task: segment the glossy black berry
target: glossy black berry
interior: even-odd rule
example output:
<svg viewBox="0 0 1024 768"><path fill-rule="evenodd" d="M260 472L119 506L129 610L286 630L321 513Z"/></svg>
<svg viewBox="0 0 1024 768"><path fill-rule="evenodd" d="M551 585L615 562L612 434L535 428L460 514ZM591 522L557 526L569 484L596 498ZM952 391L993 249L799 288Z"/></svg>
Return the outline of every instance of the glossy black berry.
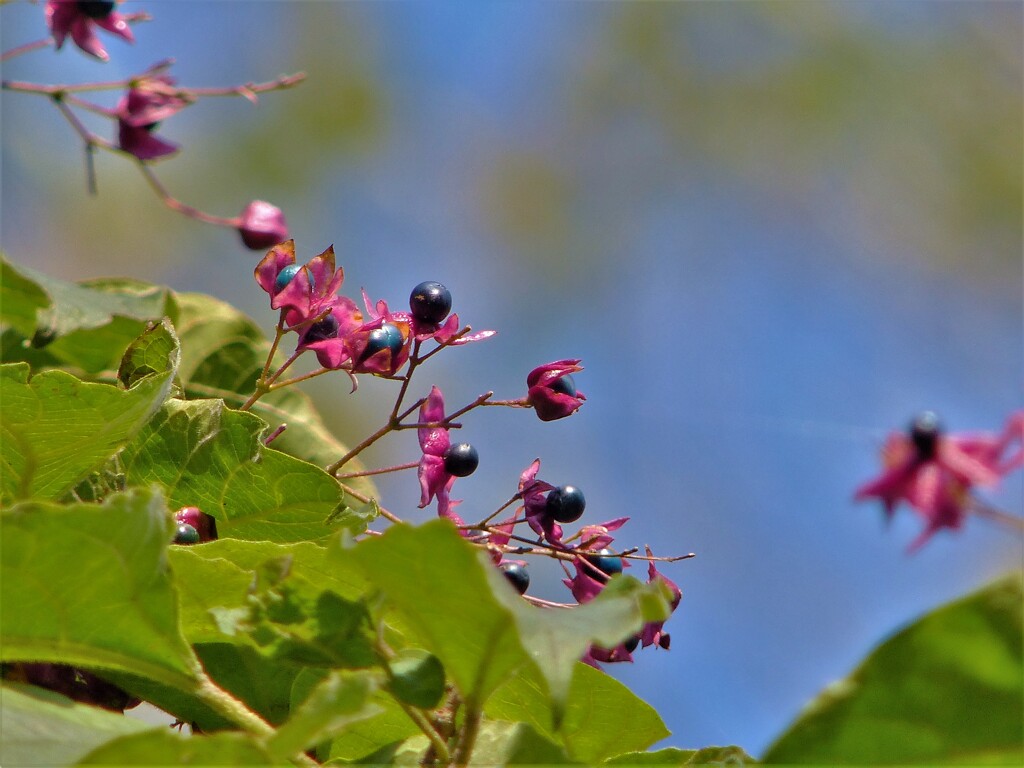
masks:
<svg viewBox="0 0 1024 768"><path fill-rule="evenodd" d="M924 461L934 458L938 439L942 433L942 428L936 413L927 410L915 417L910 426L909 435L919 458Z"/></svg>
<svg viewBox="0 0 1024 768"><path fill-rule="evenodd" d="M577 391L573 376L566 374L552 381L549 387L554 392L568 395L572 397L577 397Z"/></svg>
<svg viewBox="0 0 1024 768"><path fill-rule="evenodd" d="M636 650L640 642L640 638L637 634L627 639L623 644L625 649L629 654Z"/></svg>
<svg viewBox="0 0 1024 768"><path fill-rule="evenodd" d="M530 582L530 576L525 566L518 563L507 562L509 563L501 563L499 567L508 581L509 581L519 594L524 594L528 589Z"/></svg>
<svg viewBox="0 0 1024 768"><path fill-rule="evenodd" d="M421 283L414 288L410 297L410 308L414 317L424 323L435 324L441 323L449 314L452 304L452 297L450 292L443 284L432 281L427 281Z"/></svg>
<svg viewBox="0 0 1024 768"><path fill-rule="evenodd" d="M445 471L457 477L465 477L471 474L477 469L479 462L479 456L477 451L470 443L459 443L450 445L443 455Z"/></svg>
<svg viewBox="0 0 1024 768"><path fill-rule="evenodd" d="M275 293L282 291L292 280L301 269L301 265L292 264L285 267L279 272L275 281Z"/></svg>
<svg viewBox="0 0 1024 768"><path fill-rule="evenodd" d="M546 511L548 516L560 523L570 523L579 519L584 512L586 503L583 493L579 488L571 485L564 485L550 491L546 499Z"/></svg>
<svg viewBox="0 0 1024 768"><path fill-rule="evenodd" d="M176 531L173 543L181 545L190 545L200 543L201 539L200 535L196 528L189 524L185 523L181 523L176 526Z"/></svg>
<svg viewBox="0 0 1024 768"><path fill-rule="evenodd" d="M112 13L117 4L111 0L104 1L100 0L79 0L76 4L79 11L88 17L94 19L104 19Z"/></svg>
<svg viewBox="0 0 1024 768"><path fill-rule="evenodd" d="M390 349L392 356L398 354L404 343L401 332L394 324L384 323L380 328L372 330L369 334L367 345L363 354L364 359L385 349Z"/></svg>
<svg viewBox="0 0 1024 768"><path fill-rule="evenodd" d="M587 569L588 574L599 581L606 581L612 576L623 572L623 567L622 558L612 556L611 550L603 549L596 554L586 556L587 561L598 570Z"/></svg>
<svg viewBox="0 0 1024 768"><path fill-rule="evenodd" d="M339 329L339 323L333 315L328 314L323 318L310 326L306 332L304 338L304 342L308 344L336 337Z"/></svg>

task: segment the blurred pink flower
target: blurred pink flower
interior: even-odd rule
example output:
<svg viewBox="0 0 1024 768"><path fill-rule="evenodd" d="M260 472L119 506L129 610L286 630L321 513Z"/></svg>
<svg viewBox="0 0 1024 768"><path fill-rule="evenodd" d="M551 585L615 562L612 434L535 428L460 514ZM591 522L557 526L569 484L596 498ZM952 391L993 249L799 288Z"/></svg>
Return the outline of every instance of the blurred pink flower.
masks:
<svg viewBox="0 0 1024 768"><path fill-rule="evenodd" d="M134 36L127 22L122 15L115 10L116 2L77 2L73 0L48 0L45 11L47 22L55 42L55 48L59 51L69 33L76 45L85 52L103 61L108 61L109 57L95 33L95 27L99 27L120 37L130 43L134 43Z"/></svg>
<svg viewBox="0 0 1024 768"><path fill-rule="evenodd" d="M973 433L954 435L944 433L934 413L926 412L915 418L907 432L890 434L882 449L883 471L881 475L859 487L854 494L857 501L875 498L881 500L886 517L891 518L899 501L907 502L925 521L925 529L909 546L910 551L916 550L941 528L959 529L974 501L970 493L974 486L994 486L1006 474L1024 463L1024 410L1011 415L1001 434ZM1019 448L1007 458L1003 455L1016 444Z"/></svg>
<svg viewBox="0 0 1024 768"><path fill-rule="evenodd" d="M118 104L115 111L118 119L118 147L141 160L151 160L176 153L180 146L161 139L153 134L159 122L166 119L190 104L188 100L180 96L174 85L174 79L166 75L159 75L146 78L128 91Z"/></svg>

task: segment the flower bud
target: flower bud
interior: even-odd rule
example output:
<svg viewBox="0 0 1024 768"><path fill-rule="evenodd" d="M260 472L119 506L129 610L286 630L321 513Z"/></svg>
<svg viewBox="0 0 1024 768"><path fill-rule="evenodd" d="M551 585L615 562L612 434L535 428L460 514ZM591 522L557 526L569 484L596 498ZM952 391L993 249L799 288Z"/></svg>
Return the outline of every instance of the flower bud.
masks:
<svg viewBox="0 0 1024 768"><path fill-rule="evenodd" d="M238 230L243 242L247 248L254 250L262 250L270 248L288 239L288 226L283 212L277 207L265 201L256 200L250 203L242 213L238 226Z"/></svg>

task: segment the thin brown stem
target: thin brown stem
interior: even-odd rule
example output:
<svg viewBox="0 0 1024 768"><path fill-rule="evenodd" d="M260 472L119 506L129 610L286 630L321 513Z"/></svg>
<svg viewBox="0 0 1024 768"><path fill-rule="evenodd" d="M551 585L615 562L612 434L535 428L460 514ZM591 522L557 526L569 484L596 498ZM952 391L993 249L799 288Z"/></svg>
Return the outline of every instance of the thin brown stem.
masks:
<svg viewBox="0 0 1024 768"><path fill-rule="evenodd" d="M51 36L42 39L23 44L0 54L0 62L4 62L19 56L41 48L53 46L54 40Z"/></svg>
<svg viewBox="0 0 1024 768"><path fill-rule="evenodd" d="M992 520L1006 526L1013 528L1019 532L1024 531L1024 518L1020 517L990 506L974 499L972 504L967 507L968 511L979 516Z"/></svg>
<svg viewBox="0 0 1024 768"><path fill-rule="evenodd" d="M168 208L194 219L219 226L234 227L238 225L238 220L212 215L181 202L170 194L155 175L151 168L145 161L139 160L137 164L141 172L151 187L157 195Z"/></svg>
<svg viewBox="0 0 1024 768"><path fill-rule="evenodd" d="M382 427L365 439L337 461L326 468L327 473L334 475L345 464L371 445L392 431L401 428L400 421L422 405L427 398L421 398L399 415L391 417Z"/></svg>
<svg viewBox="0 0 1024 768"><path fill-rule="evenodd" d="M345 479L378 475L400 471L415 468L419 466L419 461L394 466L358 472L345 473L334 475L338 479Z"/></svg>

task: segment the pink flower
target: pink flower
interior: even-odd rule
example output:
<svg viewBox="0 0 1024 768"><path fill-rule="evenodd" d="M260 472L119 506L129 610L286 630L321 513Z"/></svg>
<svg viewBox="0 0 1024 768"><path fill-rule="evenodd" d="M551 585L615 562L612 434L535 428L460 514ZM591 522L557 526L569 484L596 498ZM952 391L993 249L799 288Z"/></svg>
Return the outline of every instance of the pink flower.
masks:
<svg viewBox="0 0 1024 768"><path fill-rule="evenodd" d="M335 295L344 281L344 271L341 267L335 270L335 257L332 245L301 268L296 263L294 240L288 240L273 247L256 267L254 274L256 281L271 297L271 308L286 310L285 322L292 327L309 322L328 311L339 302L352 304L352 311L359 315L351 301Z"/></svg>
<svg viewBox="0 0 1024 768"><path fill-rule="evenodd" d="M245 246L253 250L264 250L284 241L288 238L288 226L283 212L277 207L265 201L254 200L243 211L238 221L237 229Z"/></svg>
<svg viewBox="0 0 1024 768"><path fill-rule="evenodd" d="M640 633L642 646L646 647L656 644L662 648L668 650L670 645L670 636L663 631L664 621L647 623ZM678 607L682 596L681 591L677 585L658 571L651 560L648 567L648 584L659 580L667 586L672 595L670 606L672 613ZM647 546L646 553L648 557L653 557L651 549Z"/></svg>
<svg viewBox="0 0 1024 768"><path fill-rule="evenodd" d="M390 311L385 300L372 303L364 289L362 293L369 320L346 337L346 350L353 363L352 372L357 373L369 373L386 376L394 375L408 360L411 350L412 331L408 313Z"/></svg>
<svg viewBox="0 0 1024 768"><path fill-rule="evenodd" d="M583 370L578 359L567 359L546 364L531 371L527 378L528 392L526 400L535 410L539 418L544 421L549 421L567 417L579 409L586 398L584 394L577 391L571 374Z"/></svg>
<svg viewBox="0 0 1024 768"><path fill-rule="evenodd" d="M189 105L190 101L182 97L174 86L175 80L166 74L144 78L137 86L130 89L120 101L115 111L118 118L118 144L120 148L141 160L150 160L173 154L179 150L178 145L165 141L153 134L159 123Z"/></svg>
<svg viewBox="0 0 1024 768"><path fill-rule="evenodd" d="M76 45L85 52L103 61L108 61L109 57L95 33L94 27L99 27L119 36L129 43L134 43L134 36L127 22L122 15L115 11L116 2L77 2L73 0L48 0L45 12L48 24L55 41L55 47L58 51L62 46L66 37L70 34Z"/></svg>
<svg viewBox="0 0 1024 768"><path fill-rule="evenodd" d="M1002 476L1024 463L1024 411L1012 414L1000 435L983 433L955 435L944 434L935 414L927 411L916 418L906 433L891 433L881 450L884 470L880 476L856 489L855 500L878 498L883 502L886 517L891 518L898 503L904 500L924 518L926 527L910 546L910 551L916 550L941 528L959 529L974 501L970 492L974 486L995 486ZM1003 456L1015 443L1022 446L1007 459Z"/></svg>
<svg viewBox="0 0 1024 768"><path fill-rule="evenodd" d="M547 494L556 487L536 478L540 465L540 460L536 459L521 474L518 489L519 495L523 502L526 520L533 531L551 543L561 543L562 529L547 513Z"/></svg>
<svg viewBox="0 0 1024 768"><path fill-rule="evenodd" d="M421 489L420 508L425 508L436 496L438 503L438 515L452 520L458 527L465 523L452 509L460 502L450 500L450 491L457 477L465 477L475 471L478 461L477 451L468 443L452 444L446 426L421 426L418 430L418 438L422 454L418 469L418 477ZM440 424L445 419L443 394L435 385L420 409L419 419L422 424Z"/></svg>

